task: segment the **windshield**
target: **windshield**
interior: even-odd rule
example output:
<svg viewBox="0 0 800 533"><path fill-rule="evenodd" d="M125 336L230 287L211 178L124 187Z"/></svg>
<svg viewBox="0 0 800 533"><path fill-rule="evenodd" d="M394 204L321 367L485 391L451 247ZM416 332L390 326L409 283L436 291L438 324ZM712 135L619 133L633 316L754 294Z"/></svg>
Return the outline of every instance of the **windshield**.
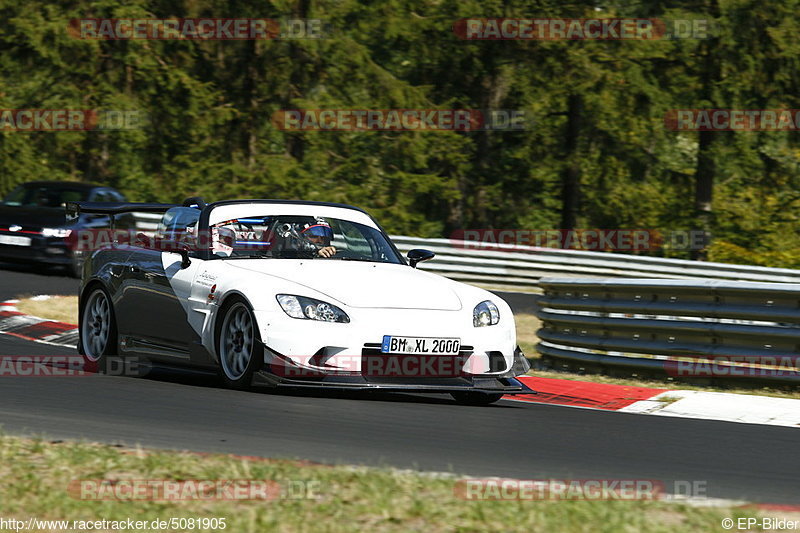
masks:
<svg viewBox="0 0 800 533"><path fill-rule="evenodd" d="M4 204L10 206L39 207L58 208L63 207L68 202L83 201L87 200L89 189L79 189L61 186L52 186L42 185L36 186L24 185L18 187L10 192L3 201Z"/></svg>
<svg viewBox="0 0 800 533"><path fill-rule="evenodd" d="M334 260L351 260L402 264L402 260L383 234L376 229L356 222L336 218L292 215L268 215L233 219L210 226L212 258L264 258L281 259L316 258Z"/></svg>

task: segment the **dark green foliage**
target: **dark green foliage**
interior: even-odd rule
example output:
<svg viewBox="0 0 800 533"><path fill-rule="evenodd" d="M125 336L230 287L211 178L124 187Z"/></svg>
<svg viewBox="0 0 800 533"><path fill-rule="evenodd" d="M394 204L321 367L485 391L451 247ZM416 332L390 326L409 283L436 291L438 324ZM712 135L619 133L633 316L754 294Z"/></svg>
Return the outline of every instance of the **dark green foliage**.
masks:
<svg viewBox="0 0 800 533"><path fill-rule="evenodd" d="M565 223L585 228L645 228L667 231L709 226L715 237L708 259L799 267L800 142L795 132L714 133L711 142L700 146L698 133L667 131L663 119L667 110L679 108L800 108L797 1L715 0L663 2L444 0L257 0L134 0L123 4L110 0L0 0L0 108L139 109L150 117L140 131L0 133L0 195L21 182L42 178L96 181L119 187L135 200L174 201L197 194L212 200L239 197L297 198L352 203L371 210L390 232L432 237L447 236L457 228L553 229ZM719 32L709 40L605 41L463 41L451 31L455 19L475 16L707 18L716 21ZM332 30L328 39L281 41L83 41L67 32L68 19L84 17L201 17L323 18ZM525 132L283 132L269 121L275 110L302 108L473 108L522 109L534 122ZM713 179L712 212L696 211L697 169ZM564 195L563 180L572 180L572 193ZM687 258L686 252L659 252Z"/></svg>

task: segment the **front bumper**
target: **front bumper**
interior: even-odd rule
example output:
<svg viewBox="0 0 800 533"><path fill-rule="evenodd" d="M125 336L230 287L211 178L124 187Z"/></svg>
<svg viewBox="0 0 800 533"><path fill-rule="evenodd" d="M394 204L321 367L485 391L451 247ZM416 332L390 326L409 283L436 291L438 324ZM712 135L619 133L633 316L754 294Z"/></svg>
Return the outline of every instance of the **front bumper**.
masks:
<svg viewBox="0 0 800 533"><path fill-rule="evenodd" d="M316 380L298 380L280 377L268 372L260 371L255 375L254 384L276 387L309 388L332 390L341 390L395 392L434 393L447 393L465 391L492 394L498 393L511 395L520 394L534 394L535 392L514 378L454 378L446 380L433 378L425 383L418 382L413 383L371 382L356 376L347 377L329 376Z"/></svg>
<svg viewBox="0 0 800 533"><path fill-rule="evenodd" d="M349 309L345 311L351 316L350 324L328 323L288 318L283 311L255 311L264 344L267 348L265 355L265 364L281 363L282 357L301 368L323 372L347 374L360 373L369 358L381 358L381 340L383 335L419 337L460 338L461 350L458 356L463 362L463 372L457 371L456 375L467 374L476 377L505 378L523 374L528 370L519 371L521 363L515 355L516 339L513 323L483 328L472 328L470 313L462 312L396 309Z"/></svg>
<svg viewBox="0 0 800 533"><path fill-rule="evenodd" d="M31 238L31 244L26 246L0 244L0 260L5 261L19 263L38 263L54 265L70 265L73 261L73 254L71 249L65 239L54 237L33 236L25 235ZM3 233L4 235L15 236L15 234L9 233Z"/></svg>
<svg viewBox="0 0 800 533"><path fill-rule="evenodd" d="M273 364L265 365L255 376L254 384L281 387L310 388L344 390L368 390L389 392L446 393L464 391L492 394L536 394L515 377L526 374L531 366L518 346L514 352L514 362L506 372L498 375L471 375L447 377L377 377L358 375L357 373L335 371L328 373L315 371L311 377L306 372L309 368L296 365L291 359L271 351ZM297 375L307 376L302 378L294 377Z"/></svg>

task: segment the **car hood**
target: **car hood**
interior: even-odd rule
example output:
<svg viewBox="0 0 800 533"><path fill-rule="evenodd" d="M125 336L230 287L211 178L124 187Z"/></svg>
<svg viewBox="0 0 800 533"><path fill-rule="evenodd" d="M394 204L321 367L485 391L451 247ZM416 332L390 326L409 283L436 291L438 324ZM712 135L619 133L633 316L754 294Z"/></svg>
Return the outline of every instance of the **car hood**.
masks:
<svg viewBox="0 0 800 533"><path fill-rule="evenodd" d="M462 303L454 288L454 283L448 279L403 265L349 261L316 259L311 260L267 259L229 261L229 266L280 278L324 294L348 306L359 308L383 308L445 310L456 311L462 309Z"/></svg>
<svg viewBox="0 0 800 533"><path fill-rule="evenodd" d="M5 228L11 225L17 225L21 226L26 230L39 230L44 227L63 227L66 223L66 215L64 209L56 208L34 208L0 205L0 227Z"/></svg>

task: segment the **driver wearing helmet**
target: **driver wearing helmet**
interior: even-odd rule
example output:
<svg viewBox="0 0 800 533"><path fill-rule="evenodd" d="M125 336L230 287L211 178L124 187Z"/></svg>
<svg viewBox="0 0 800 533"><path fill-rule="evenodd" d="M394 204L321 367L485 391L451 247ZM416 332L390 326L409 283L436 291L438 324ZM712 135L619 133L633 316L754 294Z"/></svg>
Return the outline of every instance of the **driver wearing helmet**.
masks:
<svg viewBox="0 0 800 533"><path fill-rule="evenodd" d="M314 223L308 223L304 225L301 233L302 237L316 249L316 255L325 258L329 258L336 254L337 251L335 247L331 246L331 242L333 238L333 231L330 225L325 221L321 219L317 219Z"/></svg>

